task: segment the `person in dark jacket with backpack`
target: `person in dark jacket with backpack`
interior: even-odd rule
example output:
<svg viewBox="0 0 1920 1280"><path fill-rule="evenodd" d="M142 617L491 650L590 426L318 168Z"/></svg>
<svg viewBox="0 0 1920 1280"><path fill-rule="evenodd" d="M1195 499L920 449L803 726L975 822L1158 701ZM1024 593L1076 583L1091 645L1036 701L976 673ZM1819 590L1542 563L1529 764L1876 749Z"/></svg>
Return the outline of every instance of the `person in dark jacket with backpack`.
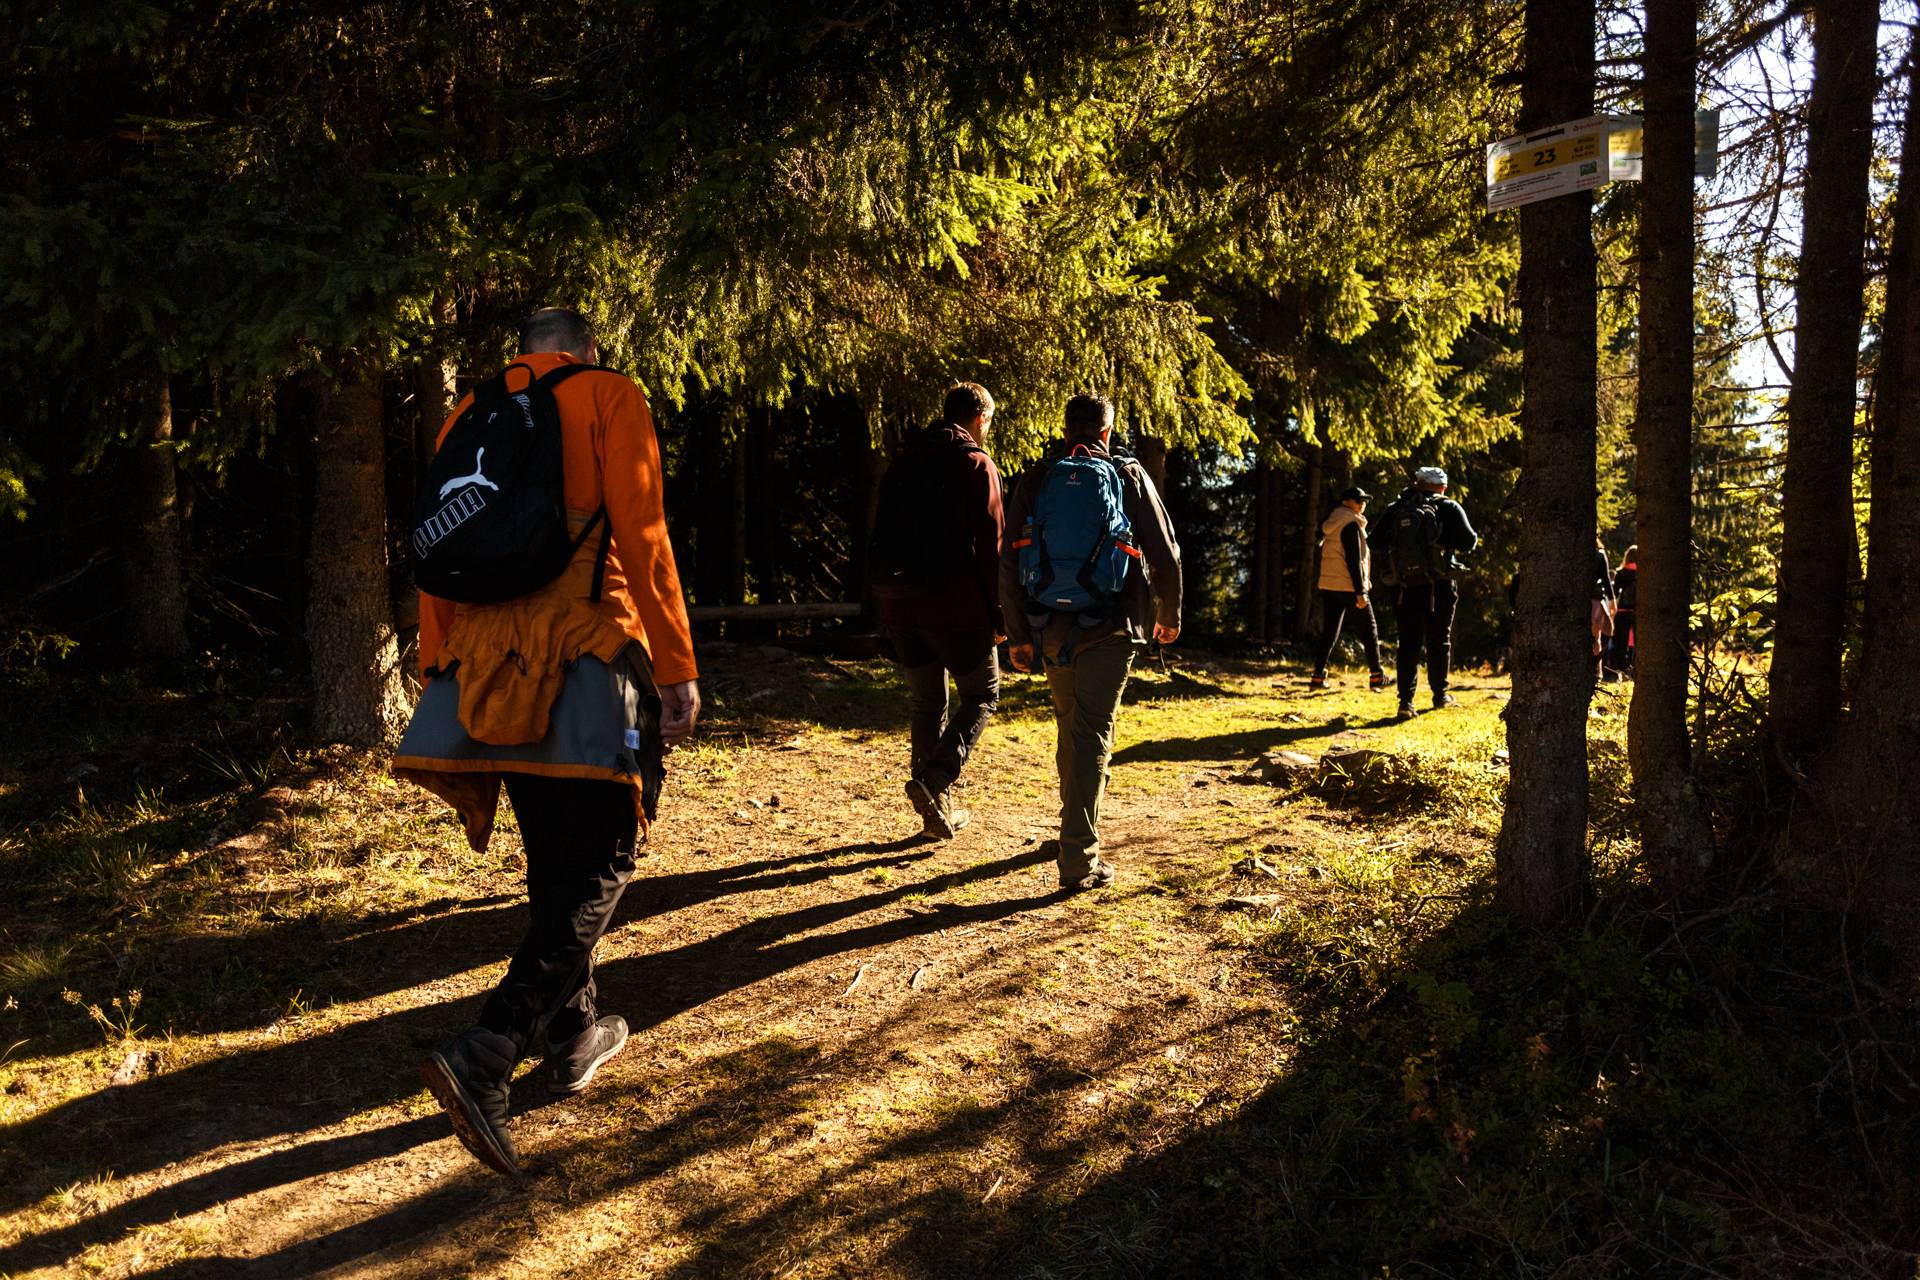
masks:
<svg viewBox="0 0 1920 1280"><path fill-rule="evenodd" d="M916 433L883 478L871 559L874 591L910 696L910 776L904 787L929 836L950 840L971 818L951 801L950 791L998 704L997 644L1006 638L997 588L1002 526L1001 476L982 447L995 410L991 395L976 383L958 383L947 392L940 420ZM948 676L952 676L958 707L949 715Z"/></svg>
<svg viewBox="0 0 1920 1280"><path fill-rule="evenodd" d="M1423 644L1433 708L1438 709L1455 703L1448 691L1452 626L1458 601L1459 558L1475 549L1479 539L1460 504L1445 497L1449 477L1438 467L1424 467L1415 472L1414 481L1381 515L1375 536L1385 539L1386 557L1376 547L1375 560L1387 559L1398 591L1396 618L1398 626L1397 669L1400 719L1412 718Z"/></svg>
<svg viewBox="0 0 1920 1280"><path fill-rule="evenodd" d="M1341 635L1343 622L1351 612L1370 667L1370 689L1377 692L1385 687L1376 622L1368 601L1371 589L1370 552L1366 536L1365 506L1372 496L1359 487L1349 488L1323 523L1317 586L1321 604L1322 634L1309 689L1326 688L1326 667Z"/></svg>
<svg viewBox="0 0 1920 1280"><path fill-rule="evenodd" d="M1017 482L1007 513L1008 535L1000 561L1000 592L1010 641L1009 660L1016 670L1046 672L1056 718L1056 758L1061 800L1059 837L1052 845L1063 890L1080 891L1109 886L1115 869L1101 857L1098 829L1118 709L1136 651L1150 642L1171 644L1181 631L1182 580L1179 548L1160 498L1138 461L1110 449L1113 407L1105 397L1080 394L1065 406L1065 439Z"/></svg>

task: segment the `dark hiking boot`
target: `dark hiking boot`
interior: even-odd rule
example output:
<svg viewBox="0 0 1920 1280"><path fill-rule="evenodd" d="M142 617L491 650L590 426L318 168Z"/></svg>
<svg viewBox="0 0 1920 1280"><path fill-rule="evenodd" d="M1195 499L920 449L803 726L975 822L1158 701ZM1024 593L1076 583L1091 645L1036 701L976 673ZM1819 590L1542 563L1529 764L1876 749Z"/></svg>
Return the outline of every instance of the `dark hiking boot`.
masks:
<svg viewBox="0 0 1920 1280"><path fill-rule="evenodd" d="M932 834L944 839L951 838L970 823L971 817L970 811L953 804L949 793L941 793L938 806L940 817L944 822L948 835L941 836L936 826L931 822L923 825L923 834Z"/></svg>
<svg viewBox="0 0 1920 1280"><path fill-rule="evenodd" d="M600 1018L595 1024L569 1042L552 1048L547 1056L548 1089L551 1094L561 1096L581 1093L588 1087L599 1067L620 1051L628 1040L628 1028L623 1018L614 1015Z"/></svg>
<svg viewBox="0 0 1920 1280"><path fill-rule="evenodd" d="M1385 690L1388 685L1388 680L1384 672L1380 670L1370 672L1369 681L1369 692L1379 692Z"/></svg>
<svg viewBox="0 0 1920 1280"><path fill-rule="evenodd" d="M1072 878L1063 870L1061 878L1061 889L1076 893L1107 888L1115 882L1116 870L1112 865L1096 857L1091 866L1084 874Z"/></svg>
<svg viewBox="0 0 1920 1280"><path fill-rule="evenodd" d="M1449 693L1442 691L1433 694L1432 707L1437 710L1457 705L1457 700Z"/></svg>
<svg viewBox="0 0 1920 1280"><path fill-rule="evenodd" d="M923 834L942 840L952 839L970 820L970 812L953 805L947 792L934 792L921 779L913 778L906 783L905 790L907 796L923 820Z"/></svg>
<svg viewBox="0 0 1920 1280"><path fill-rule="evenodd" d="M1416 714L1416 710L1411 700L1401 699L1396 712L1396 719L1404 721L1414 718Z"/></svg>
<svg viewBox="0 0 1920 1280"><path fill-rule="evenodd" d="M452 1038L420 1063L421 1078L450 1118L454 1134L471 1153L494 1170L510 1176L519 1174L517 1155L507 1128L510 1077L516 1057L515 1045L509 1038L476 1026Z"/></svg>

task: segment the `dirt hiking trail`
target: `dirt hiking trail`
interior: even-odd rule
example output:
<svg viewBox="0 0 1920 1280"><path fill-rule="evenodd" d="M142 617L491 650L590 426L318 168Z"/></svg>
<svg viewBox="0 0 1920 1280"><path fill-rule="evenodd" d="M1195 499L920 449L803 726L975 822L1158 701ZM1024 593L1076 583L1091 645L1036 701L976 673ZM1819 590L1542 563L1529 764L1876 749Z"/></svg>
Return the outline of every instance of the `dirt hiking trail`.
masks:
<svg viewBox="0 0 1920 1280"><path fill-rule="evenodd" d="M1291 1069L1291 993L1261 962L1260 933L1329 895L1369 892L1403 902L1395 867L1484 856L1483 834L1416 808L1369 817L1310 792L1236 783L1231 776L1268 748L1495 751L1502 683L1458 680L1462 706L1395 726L1391 700L1348 671L1331 693L1308 695L1298 672L1224 661L1142 666L1124 707L1104 835L1121 879L1108 891L1064 897L1039 843L1053 832L1052 729L1040 682L1014 676L959 794L975 820L950 843L925 842L902 795L905 695L885 667L726 645L707 655L712 715L696 745L673 756L663 818L598 955L601 1008L627 1018L634 1036L582 1097L549 1103L533 1079L516 1090L514 1132L527 1173L516 1182L490 1174L460 1148L414 1073L421 1052L467 1021L502 968L523 921L517 832L507 824L484 859L463 854L449 816L365 757L331 757L260 827L226 835L231 885L275 903L248 928L172 928L156 947L206 981L288 953L306 967L301 991L272 993L275 1016L145 1028L142 1037L7 1063L8 1184L0 1204L0 1274L133 1276L944 1276L1150 1273L1208 1222L1170 1219L1150 1174L1121 1214L1079 1212L1083 1193L1230 1117ZM380 911L327 909L361 878L385 874L405 883ZM141 1078L109 1085L132 1045L151 1047Z"/></svg>

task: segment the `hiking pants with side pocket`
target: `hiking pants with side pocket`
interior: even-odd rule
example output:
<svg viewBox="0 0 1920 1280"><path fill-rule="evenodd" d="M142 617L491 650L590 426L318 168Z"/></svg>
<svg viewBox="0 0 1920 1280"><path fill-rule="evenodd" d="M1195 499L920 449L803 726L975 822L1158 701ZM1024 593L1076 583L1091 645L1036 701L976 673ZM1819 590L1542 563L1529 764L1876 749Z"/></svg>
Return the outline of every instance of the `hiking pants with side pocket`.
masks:
<svg viewBox="0 0 1920 1280"><path fill-rule="evenodd" d="M530 926L504 977L483 1006L478 1025L513 1039L523 1057L544 1028L548 1045L562 1045L591 1027L598 1017L592 955L632 874L637 824L633 788L623 783L507 773L504 784L521 832L526 858Z"/></svg>
<svg viewBox="0 0 1920 1280"><path fill-rule="evenodd" d="M1425 585L1402 587L1396 611L1398 630L1397 671L1399 699L1404 703L1411 702L1417 688L1423 645L1430 691L1436 696L1448 691L1451 632L1458 600L1458 588L1453 581L1441 579Z"/></svg>
<svg viewBox="0 0 1920 1280"><path fill-rule="evenodd" d="M1048 658L1045 667L1056 718L1057 737L1056 756L1061 798L1058 864L1063 884L1087 876L1100 851L1098 829L1118 711L1134 657L1132 638L1123 631L1075 646L1065 663Z"/></svg>
<svg viewBox="0 0 1920 1280"><path fill-rule="evenodd" d="M954 783L997 707L999 676L995 638L991 628L951 629L892 626L888 628L909 694L911 773L938 795ZM949 715L948 677L951 672L958 704Z"/></svg>

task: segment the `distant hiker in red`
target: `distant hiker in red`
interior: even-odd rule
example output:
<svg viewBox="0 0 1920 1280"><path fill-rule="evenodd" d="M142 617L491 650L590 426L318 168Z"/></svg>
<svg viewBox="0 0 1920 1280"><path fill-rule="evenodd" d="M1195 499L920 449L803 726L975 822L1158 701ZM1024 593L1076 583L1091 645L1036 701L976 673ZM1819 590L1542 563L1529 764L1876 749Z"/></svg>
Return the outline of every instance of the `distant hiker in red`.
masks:
<svg viewBox="0 0 1920 1280"><path fill-rule="evenodd" d="M1628 547L1614 576L1615 594L1615 610L1612 635L1607 664L1617 679L1625 680L1631 677L1634 657L1634 627L1637 593L1637 544Z"/></svg>
<svg viewBox="0 0 1920 1280"><path fill-rule="evenodd" d="M1116 869L1102 857L1098 829L1118 710L1136 650L1152 641L1171 645L1181 628L1182 578L1179 551L1170 521L1150 479L1137 461L1111 449L1112 404L1103 397L1084 395L1072 398L1065 409L1065 439L1017 483L1008 513L1008 538L1001 558L1000 591L1010 636L1009 658L1017 671L1045 670L1056 719L1056 760L1061 800L1059 838L1052 844L1062 888L1071 892L1111 886Z"/></svg>
<svg viewBox="0 0 1920 1280"><path fill-rule="evenodd" d="M1589 622L1596 685L1603 680L1605 659L1615 627L1616 589L1610 559L1601 540L1596 536L1596 552L1594 561Z"/></svg>
<svg viewBox="0 0 1920 1280"><path fill-rule="evenodd" d="M911 438L882 481L870 565L870 580L909 692L911 757L905 793L922 820L924 835L948 840L971 819L968 811L955 805L949 793L998 704L997 645L1006 639L997 582L1002 525L1001 476L982 447L995 410L991 395L976 383L960 383L948 390L940 419ZM949 715L948 678L952 677L959 704Z"/></svg>
<svg viewBox="0 0 1920 1280"><path fill-rule="evenodd" d="M1358 638L1362 641L1370 671L1369 689L1377 692L1387 686L1380 655L1378 629L1369 596L1371 590L1370 551L1366 535L1365 506L1372 496L1359 487L1348 488L1322 525L1317 584L1320 603L1322 632L1310 689L1325 689L1327 664L1339 640L1344 621L1351 613Z"/></svg>
<svg viewBox="0 0 1920 1280"><path fill-rule="evenodd" d="M577 1094L627 1041L626 1022L597 1012L592 955L634 870L635 847L655 812L664 777L663 753L692 732L700 707L692 640L663 512L661 462L648 405L633 381L597 365L597 344L579 313L554 307L535 313L521 329L521 356L463 400L443 428L410 537L421 597L420 660L426 688L394 761L394 772L453 803L476 850L489 840L502 784L516 814L525 852L531 919L527 934L475 1022L421 1063L422 1076L470 1152L501 1173L519 1172L507 1125L510 1078L519 1059L543 1045L546 1091Z"/></svg>

